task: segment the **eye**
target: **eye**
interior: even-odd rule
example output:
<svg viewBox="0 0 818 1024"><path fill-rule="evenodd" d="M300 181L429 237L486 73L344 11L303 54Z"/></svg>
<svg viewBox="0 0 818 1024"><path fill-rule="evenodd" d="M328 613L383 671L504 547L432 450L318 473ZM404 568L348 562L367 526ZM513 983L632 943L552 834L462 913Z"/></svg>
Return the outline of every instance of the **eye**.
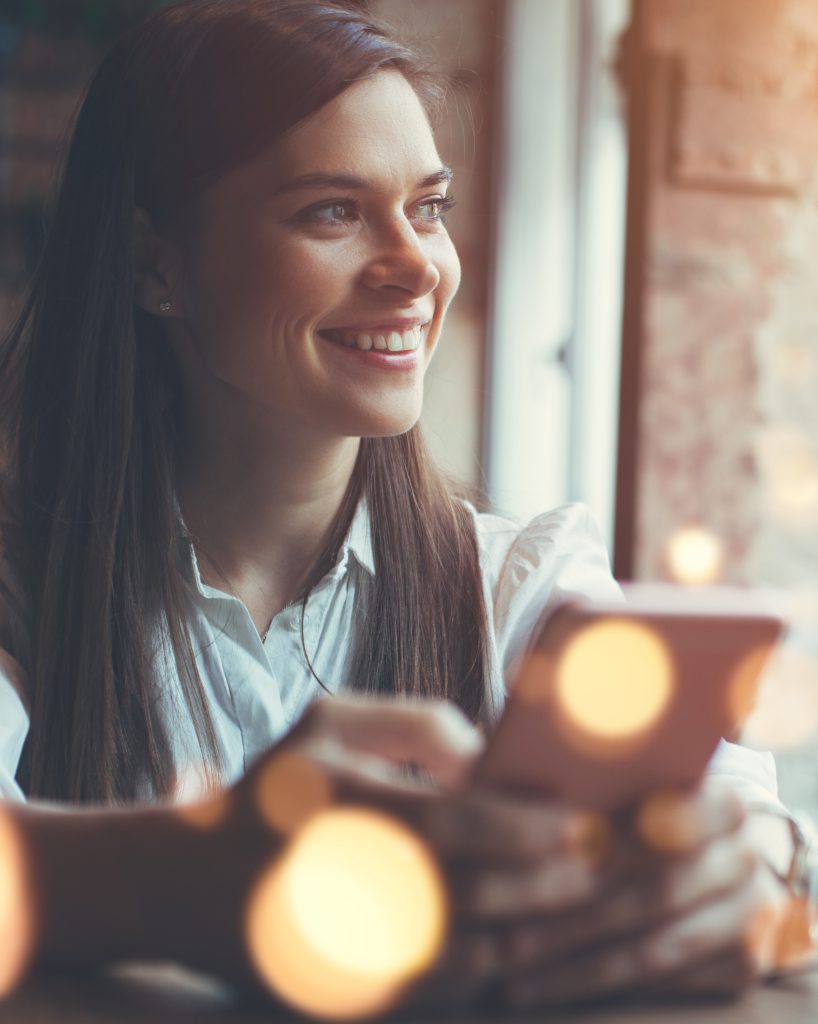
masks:
<svg viewBox="0 0 818 1024"><path fill-rule="evenodd" d="M358 215L357 205L352 200L329 200L312 206L301 212L299 219L307 223L320 226L329 225L333 226L346 224L355 220Z"/></svg>
<svg viewBox="0 0 818 1024"><path fill-rule="evenodd" d="M413 207L413 217L418 220L430 222L445 222L445 215L455 204L454 196L434 196L423 199Z"/></svg>

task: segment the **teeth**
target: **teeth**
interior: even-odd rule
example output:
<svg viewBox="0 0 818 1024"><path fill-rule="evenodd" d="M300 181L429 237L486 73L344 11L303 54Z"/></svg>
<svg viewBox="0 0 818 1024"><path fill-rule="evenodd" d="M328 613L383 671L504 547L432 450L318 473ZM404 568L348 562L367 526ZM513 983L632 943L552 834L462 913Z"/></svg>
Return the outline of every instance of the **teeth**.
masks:
<svg viewBox="0 0 818 1024"><path fill-rule="evenodd" d="M402 333L396 330L378 334L338 332L327 332L329 337L331 333L335 340L341 343L345 346L363 351L376 350L397 353L404 351L414 351L419 348L422 340L422 329L419 325Z"/></svg>

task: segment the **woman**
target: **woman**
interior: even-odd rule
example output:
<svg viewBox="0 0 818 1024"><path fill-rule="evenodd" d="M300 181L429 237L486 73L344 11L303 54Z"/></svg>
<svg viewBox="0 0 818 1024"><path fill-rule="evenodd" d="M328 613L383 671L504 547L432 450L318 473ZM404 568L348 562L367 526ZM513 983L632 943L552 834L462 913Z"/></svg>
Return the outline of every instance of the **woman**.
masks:
<svg viewBox="0 0 818 1024"><path fill-rule="evenodd" d="M32 943L39 957L82 963L125 956L172 957L234 975L246 967L238 919L250 885L278 846L251 810L247 766L279 740L321 761L343 798L376 805L413 824L452 873L455 926L438 978L447 994L461 1000L490 989L524 1004L661 981L666 990L733 989L762 966L743 939L761 906L782 904L784 891L751 843L736 793L707 786L691 802L695 837L686 855L614 877L580 864L565 841L579 819L571 809L458 788L438 792L383 774L382 761L414 762L444 783L463 778L480 744L474 723L492 720L502 703L505 675L545 605L565 594L613 591L604 551L582 509L561 509L521 529L457 502L425 455L417 427L425 371L459 280L459 262L444 225L451 176L437 153L429 121L439 90L414 57L356 9L306 0L194 0L158 12L123 38L103 61L79 114L46 251L19 322L3 349L0 373L6 454L1 786L8 815L27 847L40 911ZM230 815L206 838L154 799L190 797L203 781L233 783ZM301 717L323 689L445 699L460 707L328 699ZM191 913L203 886L222 895L200 921ZM97 805L68 815L44 808L43 799ZM750 779L738 751L726 752L728 770Z"/></svg>

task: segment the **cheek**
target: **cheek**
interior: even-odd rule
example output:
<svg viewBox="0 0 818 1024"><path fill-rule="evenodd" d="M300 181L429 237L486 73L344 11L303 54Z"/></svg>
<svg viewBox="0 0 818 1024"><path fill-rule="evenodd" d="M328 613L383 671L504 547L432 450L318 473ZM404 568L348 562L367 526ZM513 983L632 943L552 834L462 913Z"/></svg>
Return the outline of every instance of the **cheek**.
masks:
<svg viewBox="0 0 818 1024"><path fill-rule="evenodd" d="M285 319L292 315L303 314L314 303L321 271L320 263L303 252L292 252L287 246L272 244L269 240L254 238L249 232L237 242L232 236L212 239L192 267L186 282L186 296L192 320L207 334L230 335L237 341L245 333L265 332L271 321Z"/></svg>
<svg viewBox="0 0 818 1024"><path fill-rule="evenodd" d="M441 303L445 308L454 297L459 287L461 279L461 266L457 251L451 240L447 238L447 244L441 247L441 250L437 257L436 262L441 279L438 291Z"/></svg>

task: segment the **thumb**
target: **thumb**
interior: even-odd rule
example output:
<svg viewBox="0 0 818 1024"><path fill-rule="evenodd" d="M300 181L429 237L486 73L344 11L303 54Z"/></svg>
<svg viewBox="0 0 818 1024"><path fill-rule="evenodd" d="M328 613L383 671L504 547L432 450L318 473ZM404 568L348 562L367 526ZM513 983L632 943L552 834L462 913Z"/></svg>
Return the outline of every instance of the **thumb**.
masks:
<svg viewBox="0 0 818 1024"><path fill-rule="evenodd" d="M344 696L319 701L313 704L291 734L293 741L331 741L352 753L379 758L398 764L410 764L432 774L440 781L455 785L466 777L473 762L483 748L482 734L457 707L446 701L416 700L401 698L376 698Z"/></svg>

